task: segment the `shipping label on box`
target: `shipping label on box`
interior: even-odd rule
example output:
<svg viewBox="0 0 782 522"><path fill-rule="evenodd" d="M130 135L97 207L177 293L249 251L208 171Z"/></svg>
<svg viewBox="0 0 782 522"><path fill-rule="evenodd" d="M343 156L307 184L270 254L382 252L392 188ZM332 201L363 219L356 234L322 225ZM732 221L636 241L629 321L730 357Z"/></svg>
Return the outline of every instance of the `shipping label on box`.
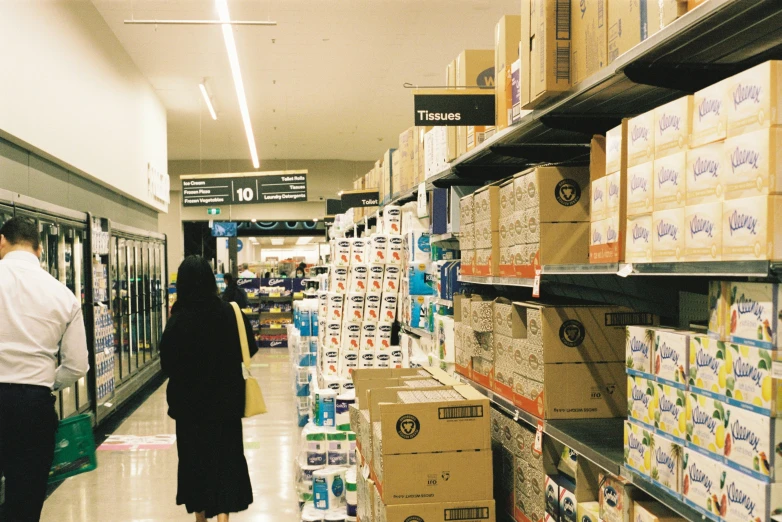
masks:
<svg viewBox="0 0 782 522"><path fill-rule="evenodd" d="M634 471L646 477L650 477L651 471L651 460L652 452L649 444L652 433L648 428L629 421L624 422L625 436L625 465Z"/></svg>
<svg viewBox="0 0 782 522"><path fill-rule="evenodd" d="M650 111L629 120L627 134L627 155L628 167L654 160L654 156L655 144L654 111Z"/></svg>
<svg viewBox="0 0 782 522"><path fill-rule="evenodd" d="M655 189L655 162L648 162L628 168L627 173L628 186L627 191L627 217L653 212L653 208Z"/></svg>
<svg viewBox="0 0 782 522"><path fill-rule="evenodd" d="M670 436L678 443L683 444L686 439L686 407L687 401L685 389L681 389L662 383L657 382L656 385L655 405L657 409L654 415L654 425L657 430Z"/></svg>
<svg viewBox="0 0 782 522"><path fill-rule="evenodd" d="M782 127L774 127L728 138L725 142L725 154L731 165L724 182L726 199L734 199L778 193L782 188L782 158L777 152L782 145Z"/></svg>
<svg viewBox="0 0 782 522"><path fill-rule="evenodd" d="M726 365L726 347L725 343L701 334L691 334L690 339L690 349L689 378L688 383L690 389L702 395L723 400L726 398L726 388L729 369Z"/></svg>
<svg viewBox="0 0 782 522"><path fill-rule="evenodd" d="M625 121L620 125L606 132L606 164L605 173L610 174L617 172L621 169L622 161L622 155L626 156L627 152L626 134L627 130L627 122Z"/></svg>
<svg viewBox="0 0 782 522"><path fill-rule="evenodd" d="M655 159L654 164L654 211L684 207L685 202L685 197L686 191L685 187L686 179L685 171L686 167L686 153L682 152L664 157Z"/></svg>
<svg viewBox="0 0 782 522"><path fill-rule="evenodd" d="M627 418L648 428L653 428L655 403L655 384L650 378L646 378L628 375L627 380L627 401L628 405Z"/></svg>
<svg viewBox="0 0 782 522"><path fill-rule="evenodd" d="M653 228L652 257L654 262L668 262L681 260L684 249L684 208L656 211L653 214Z"/></svg>
<svg viewBox="0 0 782 522"><path fill-rule="evenodd" d="M691 148L699 147L703 145L725 139L727 135L727 116L729 111L728 82L722 81L696 92L693 96L691 123L692 127L690 143Z"/></svg>
<svg viewBox="0 0 782 522"><path fill-rule="evenodd" d="M734 136L749 132L753 130L782 124L782 98L779 91L782 86L782 68L779 61L768 61L726 79L729 102L728 107L728 136Z"/></svg>
<svg viewBox="0 0 782 522"><path fill-rule="evenodd" d="M649 378L652 374L652 363L655 338L655 330L653 329L640 326L626 326L626 359L627 373L634 376L644 377Z"/></svg>
<svg viewBox="0 0 782 522"><path fill-rule="evenodd" d="M728 288L728 296L727 303L730 320L729 337L732 342L739 343L766 349L774 350L780 347L779 334L782 319L780 315L780 303L782 299L782 287L776 283L730 282Z"/></svg>
<svg viewBox="0 0 782 522"><path fill-rule="evenodd" d="M723 201L722 240L723 244L722 253L723 260L777 260L782 259L782 241L778 238L782 225L782 196L757 197L734 200L727 200Z"/></svg>
<svg viewBox="0 0 782 522"><path fill-rule="evenodd" d="M688 150L691 127L691 120L693 96L685 96L656 108L654 112L655 116L655 160L671 154L682 153Z"/></svg>
<svg viewBox="0 0 782 522"><path fill-rule="evenodd" d="M607 193L606 178L602 177L591 182L591 195L590 218L591 222L599 221L605 218L607 201Z"/></svg>
<svg viewBox="0 0 782 522"><path fill-rule="evenodd" d="M408 522L422 520L429 522L444 522L456 520L494 522L496 518L494 500L484 500L480 501L469 501L438 503L416 504L382 506L382 512L375 520L386 522ZM362 516L361 520L365 520Z"/></svg>
<svg viewBox="0 0 782 522"><path fill-rule="evenodd" d="M651 473L652 480L658 485L664 487L674 494L681 494L682 490L682 467L683 445L670 440L664 436L655 438L655 447L653 451Z"/></svg>
<svg viewBox="0 0 782 522"><path fill-rule="evenodd" d="M724 468L723 464L690 448L685 448L683 459L683 481L682 494L686 503L695 508L702 514L713 520L717 520L720 514L719 503L712 499L721 499L723 491L722 473Z"/></svg>
<svg viewBox="0 0 782 522"><path fill-rule="evenodd" d="M723 202L715 201L698 205L688 205L685 209L685 226L684 261L715 261L721 259L722 251L722 210Z"/></svg>
<svg viewBox="0 0 782 522"><path fill-rule="evenodd" d="M717 142L687 151L686 179L685 183L686 197L686 204L691 205L723 200L723 184L730 171L730 165L725 155L724 142Z"/></svg>

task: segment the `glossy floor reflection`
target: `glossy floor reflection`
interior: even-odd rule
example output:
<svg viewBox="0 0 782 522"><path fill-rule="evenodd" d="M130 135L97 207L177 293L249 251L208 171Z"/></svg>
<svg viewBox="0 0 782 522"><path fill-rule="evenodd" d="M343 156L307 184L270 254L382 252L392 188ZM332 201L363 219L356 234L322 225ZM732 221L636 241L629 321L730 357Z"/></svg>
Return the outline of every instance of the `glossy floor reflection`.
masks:
<svg viewBox="0 0 782 522"><path fill-rule="evenodd" d="M176 447L164 450L112 452L98 452L99 466L96 471L68 479L46 500L41 521L48 522L136 522L189 521L195 519L193 515L188 515L184 507L175 505L177 460ZM299 520L295 493L293 461L298 445L299 430L296 426L292 382L287 350L264 350L253 359L253 372L263 388L269 413L244 421L244 437L254 493L254 502L247 511L231 516L233 522L293 522ZM158 390L136 411L123 422L115 434L151 435L175 433L174 421L166 416L165 385Z"/></svg>

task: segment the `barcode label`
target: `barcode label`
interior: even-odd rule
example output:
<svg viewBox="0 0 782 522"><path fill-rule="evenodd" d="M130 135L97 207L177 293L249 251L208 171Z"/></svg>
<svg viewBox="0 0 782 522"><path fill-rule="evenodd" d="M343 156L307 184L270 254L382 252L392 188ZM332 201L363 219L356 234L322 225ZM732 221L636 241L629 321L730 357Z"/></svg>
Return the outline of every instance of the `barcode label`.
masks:
<svg viewBox="0 0 782 522"><path fill-rule="evenodd" d="M484 416L483 410L483 406L477 405L475 406L470 406L448 407L439 408L439 420L445 420L467 418L479 418Z"/></svg>
<svg viewBox="0 0 782 522"><path fill-rule="evenodd" d="M556 53L556 81L560 81L560 80L568 82L570 81L570 42L557 42Z"/></svg>
<svg viewBox="0 0 782 522"><path fill-rule="evenodd" d="M474 507L470 508L460 508L444 509L444 520L447 521L481 520L489 518L489 507Z"/></svg>
<svg viewBox="0 0 782 522"><path fill-rule="evenodd" d="M598 23L597 21L598 28L602 28L604 24L605 17L604 10L605 0L598 0L597 9Z"/></svg>
<svg viewBox="0 0 782 522"><path fill-rule="evenodd" d="M605 326L621 326L636 325L645 326L650 326L654 324L654 314L636 312L626 312L622 313L605 313Z"/></svg>
<svg viewBox="0 0 782 522"><path fill-rule="evenodd" d="M570 9L571 4L570 0L557 0L555 10L556 8L556 40L569 40L571 37L570 22L571 24Z"/></svg>

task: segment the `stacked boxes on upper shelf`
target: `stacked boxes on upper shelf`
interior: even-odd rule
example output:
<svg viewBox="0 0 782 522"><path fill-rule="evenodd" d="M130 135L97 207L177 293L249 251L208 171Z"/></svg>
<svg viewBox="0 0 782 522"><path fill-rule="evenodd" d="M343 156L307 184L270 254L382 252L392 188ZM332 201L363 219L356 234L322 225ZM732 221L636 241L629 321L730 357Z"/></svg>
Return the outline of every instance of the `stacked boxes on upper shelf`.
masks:
<svg viewBox="0 0 782 522"><path fill-rule="evenodd" d="M780 290L778 284L712 281L710 285L710 321L708 334L661 328L627 328L628 418L625 437L626 465L678 496L708 518L715 520L769 520L770 515L782 507L782 462L777 453L782 427L778 405L782 397L782 387L771 371L778 358L779 304Z"/></svg>
<svg viewBox="0 0 782 522"><path fill-rule="evenodd" d="M473 271L474 275L490 276L499 274L499 224L500 220L499 187L493 185L484 187L476 191L473 196L475 258L473 264Z"/></svg>

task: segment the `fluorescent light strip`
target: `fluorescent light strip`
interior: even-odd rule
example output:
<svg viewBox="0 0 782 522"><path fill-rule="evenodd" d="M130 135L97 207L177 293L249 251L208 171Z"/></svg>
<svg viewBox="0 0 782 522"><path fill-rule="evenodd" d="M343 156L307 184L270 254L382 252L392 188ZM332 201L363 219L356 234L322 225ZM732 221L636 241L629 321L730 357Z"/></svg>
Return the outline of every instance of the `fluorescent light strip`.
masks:
<svg viewBox="0 0 782 522"><path fill-rule="evenodd" d="M207 92L204 83L198 85L201 92L210 114L213 120L218 119L215 112L210 98Z"/></svg>
<svg viewBox="0 0 782 522"><path fill-rule="evenodd" d="M240 110L246 133L251 155L253 167L259 169L259 160L253 132L251 125L247 101L240 68L237 51L232 29L227 0L216 0L216 5L220 20L223 22L222 29L230 65L232 72Z"/></svg>
<svg viewBox="0 0 782 522"><path fill-rule="evenodd" d="M270 241L273 246L280 246L284 245L285 241L285 239L283 238L271 238Z"/></svg>
<svg viewBox="0 0 782 522"><path fill-rule="evenodd" d="M314 238L312 237L299 237L297 240L296 245L305 245L309 243Z"/></svg>

